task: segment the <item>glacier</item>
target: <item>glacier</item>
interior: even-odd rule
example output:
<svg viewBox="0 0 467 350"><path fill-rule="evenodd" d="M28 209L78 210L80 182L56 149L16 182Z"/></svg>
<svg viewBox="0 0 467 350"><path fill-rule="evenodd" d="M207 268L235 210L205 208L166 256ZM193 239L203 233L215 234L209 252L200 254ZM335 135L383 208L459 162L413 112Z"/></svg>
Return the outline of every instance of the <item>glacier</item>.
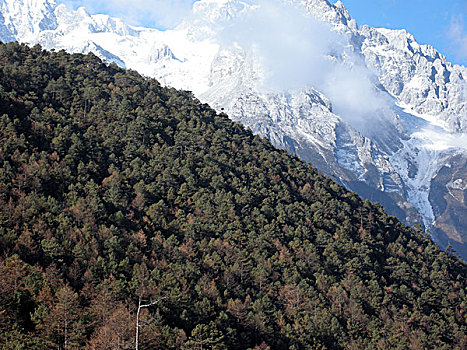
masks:
<svg viewBox="0 0 467 350"><path fill-rule="evenodd" d="M357 25L341 1L332 4L325 0L199 0L194 3L192 13L174 29L164 30L131 26L120 19L101 14L89 14L84 7L74 10L52 0L0 0L0 39L5 42L14 40L32 45L39 44L46 49L62 49L74 53L92 52L104 60L158 79L162 84L193 92L197 98L270 140L275 146L289 150L363 197L380 202L388 212L409 224L423 224L441 248L451 245L462 258L467 259L467 67L452 64L432 46L418 44L413 36L405 30L394 30Z"/></svg>

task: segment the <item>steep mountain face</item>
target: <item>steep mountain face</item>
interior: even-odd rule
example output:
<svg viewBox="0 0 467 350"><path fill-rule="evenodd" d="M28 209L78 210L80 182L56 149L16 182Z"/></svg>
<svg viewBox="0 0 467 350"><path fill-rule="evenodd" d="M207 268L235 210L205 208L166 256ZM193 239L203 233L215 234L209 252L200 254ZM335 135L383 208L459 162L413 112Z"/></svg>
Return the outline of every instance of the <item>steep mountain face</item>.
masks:
<svg viewBox="0 0 467 350"><path fill-rule="evenodd" d="M410 224L423 223L442 247L450 243L462 257L467 258L467 236L465 229L466 206L463 193L467 180L465 170L467 119L467 68L450 63L431 46L419 45L411 34L405 32L357 25L340 1L333 5L325 0L281 1L262 2L233 0L200 0L194 4L192 15L174 30L161 31L125 25L121 20L102 15L90 15L83 8L73 11L50 0L22 1L3 1L1 5L2 22L1 39L40 44L44 47L84 53L92 51L101 58L158 79L161 83L191 91L203 101L270 139L275 146L291 151L364 197L381 202L389 212Z"/></svg>

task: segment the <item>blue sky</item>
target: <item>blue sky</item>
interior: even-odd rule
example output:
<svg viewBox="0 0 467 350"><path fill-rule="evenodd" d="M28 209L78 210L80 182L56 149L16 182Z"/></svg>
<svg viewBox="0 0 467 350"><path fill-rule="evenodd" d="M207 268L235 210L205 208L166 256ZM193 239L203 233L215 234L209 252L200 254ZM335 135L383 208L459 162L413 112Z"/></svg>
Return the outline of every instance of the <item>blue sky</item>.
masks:
<svg viewBox="0 0 467 350"><path fill-rule="evenodd" d="M366 24L376 27L383 27L395 29L405 28L414 35L417 41L422 44L431 44L448 58L453 63L467 65L467 0L450 0L446 1L434 0L341 0L349 11L351 16L356 19L359 25ZM123 18L131 24L160 28L165 28L173 26L187 14L195 0L105 0L58 0L57 2L66 3L75 8L79 6L85 6L90 13L104 13ZM333 4L337 0L331 0Z"/></svg>

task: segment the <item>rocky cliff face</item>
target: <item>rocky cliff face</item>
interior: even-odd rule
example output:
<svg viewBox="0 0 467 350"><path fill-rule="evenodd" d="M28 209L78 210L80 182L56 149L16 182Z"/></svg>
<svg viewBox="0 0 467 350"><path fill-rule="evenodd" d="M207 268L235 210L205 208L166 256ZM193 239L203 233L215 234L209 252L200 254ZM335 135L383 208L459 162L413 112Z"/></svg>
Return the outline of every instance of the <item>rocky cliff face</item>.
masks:
<svg viewBox="0 0 467 350"><path fill-rule="evenodd" d="M162 83L194 92L197 97L271 140L276 146L290 150L366 198L381 202L387 210L409 224L422 223L431 231L435 240L444 247L450 243L462 257L467 258L466 206L465 201L467 142L467 68L450 63L431 46L421 45L406 31L358 26L340 1L333 5L325 0L286 0L269 2L230 0L202 0L195 2L192 15L175 29L165 31L127 26L121 20L102 15L90 15L82 8L74 11L49 0L1 0L0 37L3 41L15 40L73 52L92 52L106 60L156 78Z"/></svg>

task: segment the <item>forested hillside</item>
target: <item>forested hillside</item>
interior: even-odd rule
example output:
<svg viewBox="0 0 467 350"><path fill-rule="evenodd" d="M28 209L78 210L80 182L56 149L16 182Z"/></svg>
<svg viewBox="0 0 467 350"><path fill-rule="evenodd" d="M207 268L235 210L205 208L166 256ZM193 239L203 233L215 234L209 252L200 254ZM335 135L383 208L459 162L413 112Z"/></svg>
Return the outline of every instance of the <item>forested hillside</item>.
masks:
<svg viewBox="0 0 467 350"><path fill-rule="evenodd" d="M451 254L442 252L426 235L404 225L384 212L380 206L360 199L297 158L282 151L194 99L190 93L161 87L158 82L101 62L96 56L53 52L11 43L0 46L0 343L3 349L135 349L137 324L139 349L465 349L467 345L466 265Z"/></svg>

